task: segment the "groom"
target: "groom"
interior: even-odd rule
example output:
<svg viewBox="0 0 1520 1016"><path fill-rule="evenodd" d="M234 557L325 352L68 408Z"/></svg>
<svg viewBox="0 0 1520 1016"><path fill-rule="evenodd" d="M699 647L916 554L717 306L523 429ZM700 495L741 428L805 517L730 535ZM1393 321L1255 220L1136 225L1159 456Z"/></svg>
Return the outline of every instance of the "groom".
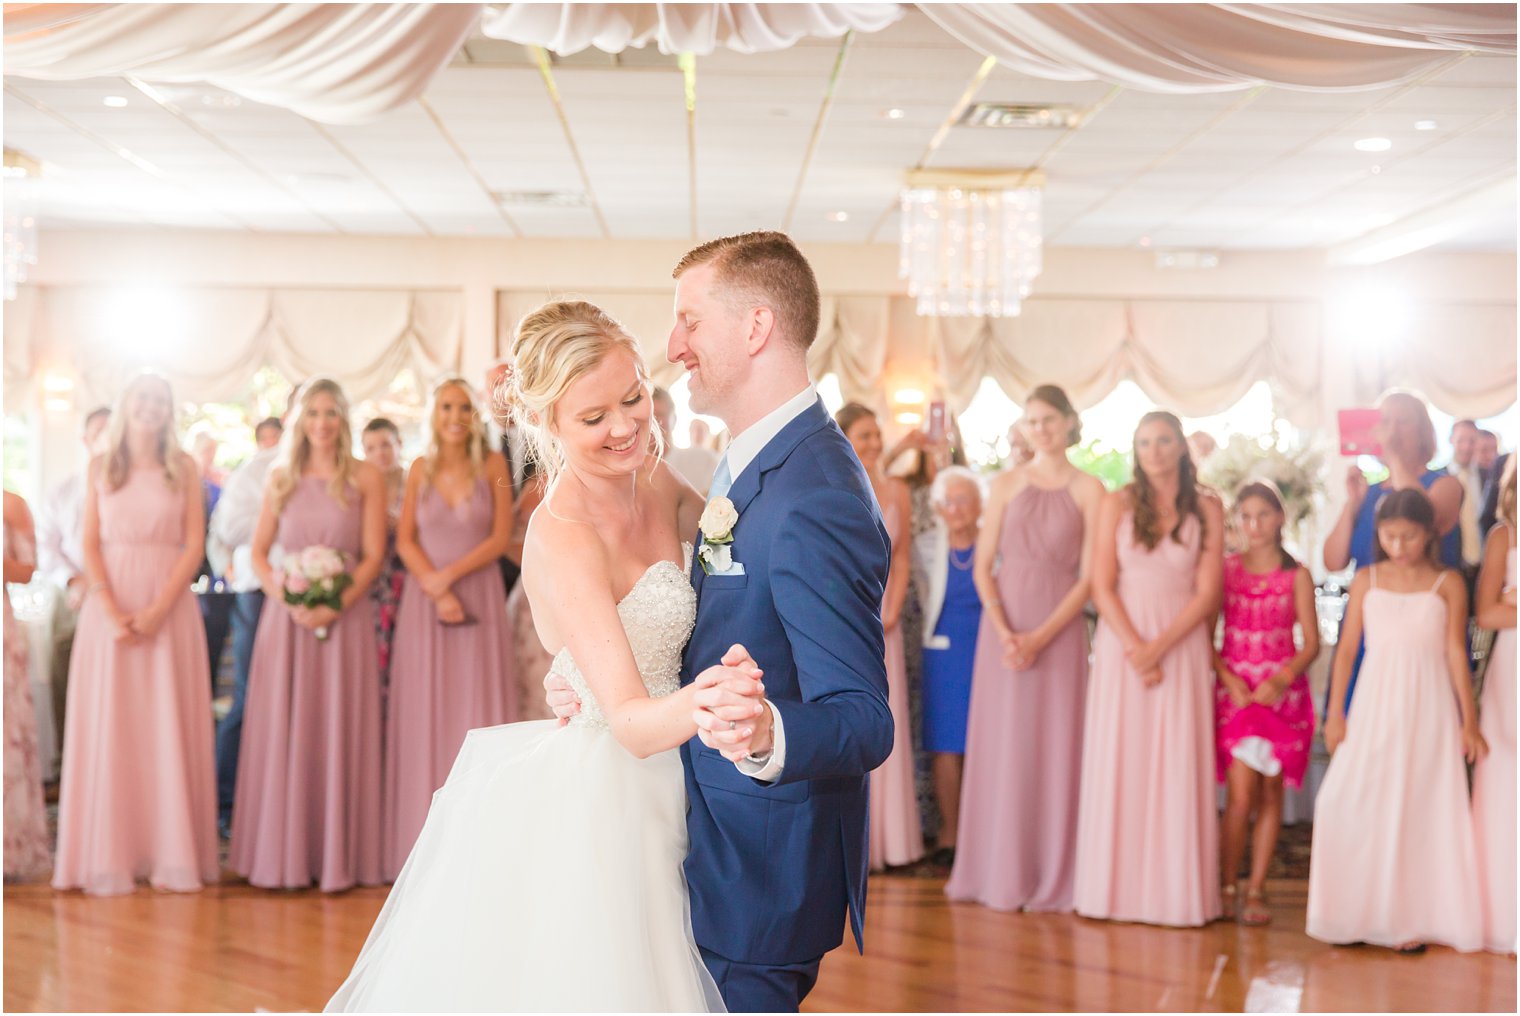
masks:
<svg viewBox="0 0 1520 1016"><path fill-rule="evenodd" d="M692 568L699 609L682 670L683 685L740 642L764 669L762 707L742 728L751 734L735 745L712 736L737 726L712 711L735 704L732 690L706 689L697 737L681 748L686 775L690 848L686 866L695 938L730 1012L795 1012L815 982L823 955L841 943L846 916L862 949L867 849L867 773L884 762L893 745L893 722L888 708L881 606L891 548L867 475L810 384L805 358L819 326L820 298L811 266L785 233L757 232L718 239L689 251L676 266L676 319L667 356L687 369L692 409L721 417L734 437L715 474L704 519L715 532L697 534L707 565ZM562 716L575 712L573 693L551 686L550 702Z"/></svg>

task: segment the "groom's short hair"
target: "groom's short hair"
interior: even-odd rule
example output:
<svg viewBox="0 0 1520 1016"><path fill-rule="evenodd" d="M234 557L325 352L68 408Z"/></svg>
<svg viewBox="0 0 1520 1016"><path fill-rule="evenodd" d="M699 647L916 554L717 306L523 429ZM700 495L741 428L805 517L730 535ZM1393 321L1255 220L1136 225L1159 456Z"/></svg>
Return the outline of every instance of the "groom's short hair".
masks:
<svg viewBox="0 0 1520 1016"><path fill-rule="evenodd" d="M756 231L716 239L695 247L683 256L673 271L673 278L678 278L689 269L702 264L711 264L723 297L748 304L767 306L774 312L780 335L802 350L808 349L816 338L820 317L820 296L816 279L809 262L787 234L777 231Z"/></svg>

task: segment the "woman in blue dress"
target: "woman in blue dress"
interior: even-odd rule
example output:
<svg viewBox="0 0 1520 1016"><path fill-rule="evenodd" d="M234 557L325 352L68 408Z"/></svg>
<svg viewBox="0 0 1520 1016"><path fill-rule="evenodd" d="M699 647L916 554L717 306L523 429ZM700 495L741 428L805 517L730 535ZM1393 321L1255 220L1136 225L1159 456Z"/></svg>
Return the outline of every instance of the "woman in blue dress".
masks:
<svg viewBox="0 0 1520 1016"><path fill-rule="evenodd" d="M937 851L930 860L948 866L954 859L973 668L982 607L974 582L973 568L982 504L982 485L977 475L964 467L950 466L937 473L930 496L937 516L936 526L920 535L914 545L924 581L919 585L923 616L922 746L930 754L935 795L942 820Z"/></svg>
<svg viewBox="0 0 1520 1016"><path fill-rule="evenodd" d="M1424 401L1412 392L1395 389L1385 392L1376 405L1381 415L1374 434L1381 448L1379 458L1390 474L1388 478L1370 486L1355 462L1347 469L1347 503L1325 543L1323 557L1326 569L1337 572L1353 564L1358 569L1375 562L1375 517L1378 502L1390 491L1417 488L1425 490L1435 508L1441 563L1447 567L1461 569L1460 513L1463 490L1460 481L1443 470L1427 468L1437 451L1435 429ZM1350 707L1363 654L1359 646L1346 694L1346 709Z"/></svg>

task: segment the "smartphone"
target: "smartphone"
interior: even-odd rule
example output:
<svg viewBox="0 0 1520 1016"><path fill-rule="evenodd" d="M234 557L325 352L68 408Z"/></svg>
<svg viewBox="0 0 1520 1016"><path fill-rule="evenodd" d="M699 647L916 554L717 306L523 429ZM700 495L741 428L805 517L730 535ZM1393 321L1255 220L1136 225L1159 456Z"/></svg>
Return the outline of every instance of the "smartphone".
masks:
<svg viewBox="0 0 1520 1016"><path fill-rule="evenodd" d="M930 403L928 410L927 423L927 435L931 442L938 442L944 440L946 433L946 403L940 399Z"/></svg>
<svg viewBox="0 0 1520 1016"><path fill-rule="evenodd" d="M1380 418L1380 411L1375 408L1340 409L1337 414L1339 431L1340 455L1348 457L1365 455L1380 456L1382 450L1374 432Z"/></svg>

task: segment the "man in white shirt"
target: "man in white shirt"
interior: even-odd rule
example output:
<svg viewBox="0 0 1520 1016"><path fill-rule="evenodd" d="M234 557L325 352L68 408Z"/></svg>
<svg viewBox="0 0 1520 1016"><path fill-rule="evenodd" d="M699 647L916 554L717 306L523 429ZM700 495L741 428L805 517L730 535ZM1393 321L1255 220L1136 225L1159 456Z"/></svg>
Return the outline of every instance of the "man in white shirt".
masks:
<svg viewBox="0 0 1520 1016"><path fill-rule="evenodd" d="M1454 422L1450 435L1453 453L1446 471L1461 482L1463 489L1459 518L1461 541L1462 570L1468 586L1470 610L1477 572L1482 558L1483 535L1479 522L1484 496L1484 476L1478 460L1479 430L1474 420L1462 419Z"/></svg>
<svg viewBox="0 0 1520 1016"><path fill-rule="evenodd" d="M57 589L52 597L50 679L57 744L62 746L68 675L73 640L80 610L88 588L82 545L84 504L87 487L85 471L78 471L60 482L45 497L37 517L39 569ZM88 459L103 453L111 412L109 408L99 407L89 412L84 421L82 438Z"/></svg>
<svg viewBox="0 0 1520 1016"><path fill-rule="evenodd" d="M230 617L234 670L232 705L217 727L215 748L219 821L223 835L229 836L245 699L254 641L265 598L252 564L251 543L262 506L265 481L278 453L278 445L284 428L273 416L259 423L255 432L258 451L228 476L208 526L207 555L214 572L221 575L228 589L235 594Z"/></svg>
<svg viewBox="0 0 1520 1016"><path fill-rule="evenodd" d="M668 465L695 487L703 496L707 496L714 472L719 460L719 455L711 449L694 445L687 448L676 447L674 443L675 407L674 401L666 389L657 386L652 392L652 402L655 418L663 436L664 444L664 459Z"/></svg>

